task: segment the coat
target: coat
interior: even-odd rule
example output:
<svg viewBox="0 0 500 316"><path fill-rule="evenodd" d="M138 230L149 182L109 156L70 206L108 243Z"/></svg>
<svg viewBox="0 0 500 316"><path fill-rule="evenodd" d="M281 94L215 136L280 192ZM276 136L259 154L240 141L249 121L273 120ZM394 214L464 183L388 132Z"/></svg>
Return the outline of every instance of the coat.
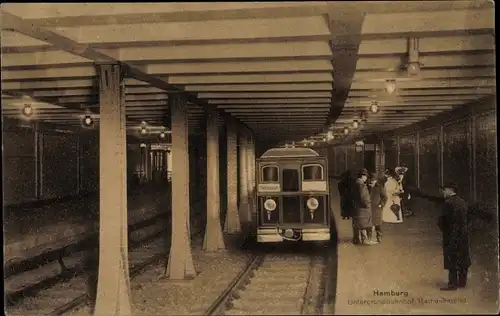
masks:
<svg viewBox="0 0 500 316"><path fill-rule="evenodd" d="M354 207L353 200L353 187L352 180L346 176L338 184L338 189L340 197L341 217L352 217Z"/></svg>
<svg viewBox="0 0 500 316"><path fill-rule="evenodd" d="M386 203L388 199L384 185L377 182L374 186L370 188L370 195L372 216L371 220L373 225L382 225L382 210Z"/></svg>
<svg viewBox="0 0 500 316"><path fill-rule="evenodd" d="M442 215L439 217L438 222L439 227L442 233L443 245L444 269L450 270L448 269L468 268L471 264L469 240L467 225L467 221L468 207L466 202L461 198L456 195L454 195L447 198L444 203Z"/></svg>
<svg viewBox="0 0 500 316"><path fill-rule="evenodd" d="M356 179L356 188L354 198L354 203L353 222L354 226L360 229L367 229L372 227L372 219L371 221L372 214L371 207L370 194L366 185L361 179Z"/></svg>

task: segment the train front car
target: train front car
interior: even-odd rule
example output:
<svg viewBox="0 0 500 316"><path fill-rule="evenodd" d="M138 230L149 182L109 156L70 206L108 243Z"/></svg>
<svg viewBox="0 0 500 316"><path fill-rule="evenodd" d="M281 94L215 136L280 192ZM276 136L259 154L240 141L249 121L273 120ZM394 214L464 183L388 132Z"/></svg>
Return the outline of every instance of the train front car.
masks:
<svg viewBox="0 0 500 316"><path fill-rule="evenodd" d="M330 212L327 158L319 155L316 151L309 148L275 148L267 151L257 160L256 176L257 182L257 195L258 199L257 208L259 221L257 231L257 241L262 243L271 242L296 241L330 241L330 226L331 216Z"/></svg>

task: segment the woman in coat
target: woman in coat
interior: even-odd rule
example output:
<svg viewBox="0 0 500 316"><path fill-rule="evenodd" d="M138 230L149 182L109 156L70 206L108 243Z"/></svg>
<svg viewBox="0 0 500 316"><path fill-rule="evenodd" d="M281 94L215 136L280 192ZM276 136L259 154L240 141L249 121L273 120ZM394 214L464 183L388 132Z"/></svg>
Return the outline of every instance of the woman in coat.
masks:
<svg viewBox="0 0 500 316"><path fill-rule="evenodd" d="M373 229L368 231L368 239L372 240L371 239L372 235L372 231L375 230L376 234L377 242L381 243L382 233L381 227L382 223L382 207L386 204L387 200L387 196L386 191L384 185L379 182L375 173L370 174L369 187L370 194L372 215L372 221Z"/></svg>
<svg viewBox="0 0 500 316"><path fill-rule="evenodd" d="M385 185L384 185L388 199L383 208L382 213L382 218L383 222L390 223L402 223L403 219L401 205L401 200L400 195L402 190L398 181L398 177L394 170L390 170L387 175L387 179Z"/></svg>

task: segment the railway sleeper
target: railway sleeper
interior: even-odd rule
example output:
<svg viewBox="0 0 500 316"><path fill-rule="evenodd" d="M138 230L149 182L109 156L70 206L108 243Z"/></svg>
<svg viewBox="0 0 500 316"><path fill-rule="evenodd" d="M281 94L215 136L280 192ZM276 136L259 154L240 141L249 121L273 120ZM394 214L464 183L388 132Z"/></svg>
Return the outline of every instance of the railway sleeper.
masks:
<svg viewBox="0 0 500 316"><path fill-rule="evenodd" d="M252 315L300 315L300 309L288 306L284 307L285 306L280 306L276 307L270 306L264 307L257 309L255 307L248 309L237 308L233 308L225 312L225 315L247 315L245 316Z"/></svg>
<svg viewBox="0 0 500 316"><path fill-rule="evenodd" d="M263 270L272 272L281 273L286 270L291 270L294 272L300 273L301 272L305 272L310 270L310 265L306 265L306 264L298 266L290 264L283 265L274 263L273 264L267 263L263 263L259 268L259 270Z"/></svg>
<svg viewBox="0 0 500 316"><path fill-rule="evenodd" d="M307 287L308 277L306 276L296 276L290 275L292 276L282 275L272 275L274 276L269 276L265 278L255 278L251 279L250 283L259 283L266 284L269 286L274 286L278 284L287 284L285 285L294 284L300 284L305 287L306 285Z"/></svg>
<svg viewBox="0 0 500 316"><path fill-rule="evenodd" d="M265 290L261 291L243 291L237 294L239 299L253 301L264 301L266 302L270 300L274 300L278 297L279 299L296 301L304 296L305 289L295 288L297 289L289 289L285 291L280 291L278 295L274 289Z"/></svg>
<svg viewBox="0 0 500 316"><path fill-rule="evenodd" d="M304 292L306 288L307 284L307 281L306 281L298 283L294 282L290 283L275 283L273 284L261 282L252 282L245 286L245 290L252 291L267 291L267 290L272 288L273 290L277 292L290 291L298 291L300 290Z"/></svg>
<svg viewBox="0 0 500 316"><path fill-rule="evenodd" d="M278 278L282 277L286 277L288 278L290 277L295 280L298 279L304 278L308 278L310 271L309 269L294 270L286 271L276 269L272 270L259 268L255 272L254 277L257 278L270 278L270 279L278 277Z"/></svg>

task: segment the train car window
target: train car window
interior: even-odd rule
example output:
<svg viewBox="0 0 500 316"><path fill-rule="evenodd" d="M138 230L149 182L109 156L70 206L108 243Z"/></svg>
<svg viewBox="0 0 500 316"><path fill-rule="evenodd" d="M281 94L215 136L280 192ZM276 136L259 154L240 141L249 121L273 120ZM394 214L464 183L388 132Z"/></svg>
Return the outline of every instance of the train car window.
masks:
<svg viewBox="0 0 500 316"><path fill-rule="evenodd" d="M323 166L318 164L312 164L310 165L303 165L302 168L302 176L304 181L320 181L324 180Z"/></svg>
<svg viewBox="0 0 500 316"><path fill-rule="evenodd" d="M284 169L283 171L282 178L283 192L298 192L299 190L299 170L295 169Z"/></svg>
<svg viewBox="0 0 500 316"><path fill-rule="evenodd" d="M261 181L262 182L278 182L279 180L279 170L277 166L264 166L263 168L262 166Z"/></svg>

